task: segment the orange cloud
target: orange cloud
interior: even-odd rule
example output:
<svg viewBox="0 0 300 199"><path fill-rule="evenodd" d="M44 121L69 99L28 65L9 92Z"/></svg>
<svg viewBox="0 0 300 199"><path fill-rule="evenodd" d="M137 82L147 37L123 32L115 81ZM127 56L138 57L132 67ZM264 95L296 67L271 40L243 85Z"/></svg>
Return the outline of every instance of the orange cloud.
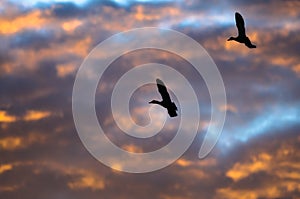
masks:
<svg viewBox="0 0 300 199"><path fill-rule="evenodd" d="M227 187L217 189L215 198L234 199L243 198L247 199L266 198L280 198L288 196L293 196L293 193L298 193L300 190L300 174L299 176L300 169L300 165L298 161L299 157L297 149L295 148L294 141L286 141L281 144L276 150L271 153L261 152L257 152L248 160L244 162L238 162L233 165L233 167L226 172L226 176L232 179L234 181ZM266 179L260 186L250 185L251 188L239 188L242 178L247 180L247 176L253 183L255 178L254 174L260 172L273 177L271 177L270 180Z"/></svg>
<svg viewBox="0 0 300 199"><path fill-rule="evenodd" d="M143 149L132 144L128 144L130 145L126 145L122 146L123 149L130 152L135 153L143 153Z"/></svg>
<svg viewBox="0 0 300 199"><path fill-rule="evenodd" d="M82 22L76 19L75 20L71 20L63 23L62 26L63 29L68 32L72 32L73 31L82 24Z"/></svg>
<svg viewBox="0 0 300 199"><path fill-rule="evenodd" d="M236 163L231 170L229 170L226 174L227 177L229 177L235 181L239 181L239 180L244 178L248 176L253 173L264 170L267 170L269 167L270 162L271 164L271 157L269 154L263 153L256 157L252 158L252 161L249 163L240 164L242 163Z"/></svg>
<svg viewBox="0 0 300 199"><path fill-rule="evenodd" d="M78 41L73 44L65 46L65 50L68 50L66 51L72 54L75 54L79 56L84 57L89 53L89 49L91 45L92 39L89 37L87 37L83 39Z"/></svg>
<svg viewBox="0 0 300 199"><path fill-rule="evenodd" d="M215 198L232 199L257 199L257 194L253 191L245 190L241 190L237 191L230 188L221 188L223 189L219 189L217 193L217 197Z"/></svg>
<svg viewBox="0 0 300 199"><path fill-rule="evenodd" d="M113 170L111 170L115 173L120 173L121 172L123 167L122 166L121 164L115 163L116 164L112 164L111 167Z"/></svg>
<svg viewBox="0 0 300 199"><path fill-rule="evenodd" d="M13 150L25 148L35 143L44 143L46 139L46 136L41 134L35 133L30 133L29 135L25 137L17 136L13 136L2 138L0 140L0 149L6 150L9 151L13 151Z"/></svg>
<svg viewBox="0 0 300 199"><path fill-rule="evenodd" d="M58 77L61 77L62 78L70 74L74 73L77 68L76 69L75 64L71 63L67 63L69 64L60 64L56 66L57 73Z"/></svg>
<svg viewBox="0 0 300 199"><path fill-rule="evenodd" d="M0 148L6 150L13 150L21 147L22 145L22 139L19 137L6 137L8 138L4 138L0 139Z"/></svg>
<svg viewBox="0 0 300 199"><path fill-rule="evenodd" d="M51 115L51 113L47 111L39 111L31 110L29 111L28 111L24 117L24 120L27 121L34 121L42 119Z"/></svg>
<svg viewBox="0 0 300 199"><path fill-rule="evenodd" d="M0 122L14 122L18 119L14 116L8 115L6 111L4 111L0 110Z"/></svg>
<svg viewBox="0 0 300 199"><path fill-rule="evenodd" d="M110 18L109 21L104 17L98 15L94 17L89 18L89 22L95 25L101 24L101 27L105 30L113 32L118 32L127 30L136 27L155 26L163 20L167 19L168 23L172 18L179 18L182 14L179 8L169 7L165 7L161 8L157 7L156 9L148 9L146 6L138 5L132 8L132 12L128 12L124 9L120 8L117 9L110 6L103 6L102 11L104 16L109 14Z"/></svg>
<svg viewBox="0 0 300 199"><path fill-rule="evenodd" d="M295 72L299 75L300 75L300 64L297 64L292 67Z"/></svg>
<svg viewBox="0 0 300 199"><path fill-rule="evenodd" d="M177 164L180 166L185 167L192 165L192 162L182 158L181 158L177 160L176 163Z"/></svg>
<svg viewBox="0 0 300 199"><path fill-rule="evenodd" d="M37 29L42 27L45 23L46 20L41 16L41 11L37 10L34 11L29 13L21 16L19 16L13 19L0 18L0 34L12 34L24 29L29 29L29 28L33 29Z"/></svg>
<svg viewBox="0 0 300 199"><path fill-rule="evenodd" d="M5 73L10 74L20 71L20 63L23 63L23 66L29 71L33 71L37 69L39 63L45 60L54 60L61 57L68 56L72 55L80 57L85 57L89 52L92 41L91 37L84 37L86 38L79 39L75 41L69 40L63 43L56 43L54 44L50 43L48 48L43 48L38 50L34 49L27 49L25 50L21 48L14 49L9 52L14 55L16 61L4 64L3 68ZM79 67L80 63L72 61L64 65L57 66L58 70L58 74L61 77L70 73ZM71 66L73 63L73 67ZM41 91L44 92L46 91Z"/></svg>
<svg viewBox="0 0 300 199"><path fill-rule="evenodd" d="M237 107L231 104L226 104L228 105L222 105L220 108L221 111L229 111L235 113L239 112L238 111Z"/></svg>
<svg viewBox="0 0 300 199"><path fill-rule="evenodd" d="M0 174L10 170L15 169L18 167L26 166L30 166L32 167L35 174L39 174L42 170L46 168L47 169L52 170L62 175L71 176L70 180L67 184L68 187L73 190L89 189L94 190L101 190L105 188L105 184L103 178L97 174L90 170L85 169L81 169L77 167L70 167L52 162L51 161L43 162L38 161L34 162L30 161L21 162L17 161L19 162L15 162L8 164L0 165ZM17 184L13 185L0 186L0 191L14 191L19 188L23 184Z"/></svg>
<svg viewBox="0 0 300 199"><path fill-rule="evenodd" d="M97 190L101 190L105 188L105 185L103 180L96 177L96 175L92 174L84 173L79 179L72 181L74 182L69 182L68 185L69 188L74 190L83 189L90 188L88 189Z"/></svg>
<svg viewBox="0 0 300 199"><path fill-rule="evenodd" d="M2 164L4 165L0 165L0 174L1 174L12 169L13 166L10 164Z"/></svg>
<svg viewBox="0 0 300 199"><path fill-rule="evenodd" d="M46 111L30 110L26 112L26 114L22 117L18 117L10 115L8 115L6 111L0 111L0 122L1 122L5 123L14 122L18 120L30 121L34 121L42 119L50 116L52 112Z"/></svg>
<svg viewBox="0 0 300 199"><path fill-rule="evenodd" d="M251 190L247 189L246 190L230 188L222 188L217 190L217 193L216 198L233 199L247 199L268 198L282 198L286 195L286 191L291 192L298 191L300 190L300 186L298 182L292 181L279 181L275 184L269 183L263 187L253 188Z"/></svg>
<svg viewBox="0 0 300 199"><path fill-rule="evenodd" d="M187 167L192 166L196 168L203 167L211 167L216 165L217 163L216 159L214 158L208 158L200 160L194 161L190 161L183 158L181 158L176 161L176 164L180 165L178 166Z"/></svg>

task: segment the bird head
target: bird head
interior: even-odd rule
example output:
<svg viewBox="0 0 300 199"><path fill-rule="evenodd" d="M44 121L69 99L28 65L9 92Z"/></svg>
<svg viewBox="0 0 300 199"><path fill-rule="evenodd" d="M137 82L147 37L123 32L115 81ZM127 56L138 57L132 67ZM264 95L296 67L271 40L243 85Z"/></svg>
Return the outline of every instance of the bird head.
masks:
<svg viewBox="0 0 300 199"><path fill-rule="evenodd" d="M234 37L231 37L226 40L228 41L234 40Z"/></svg>

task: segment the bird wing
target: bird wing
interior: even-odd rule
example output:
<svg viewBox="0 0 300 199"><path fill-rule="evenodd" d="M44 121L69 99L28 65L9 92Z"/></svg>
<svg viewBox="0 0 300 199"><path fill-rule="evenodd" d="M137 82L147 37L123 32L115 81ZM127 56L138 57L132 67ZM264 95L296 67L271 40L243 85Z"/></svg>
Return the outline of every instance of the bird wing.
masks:
<svg viewBox="0 0 300 199"><path fill-rule="evenodd" d="M236 27L237 26L239 36L246 36L245 27L245 25L243 17L237 12L235 14Z"/></svg>
<svg viewBox="0 0 300 199"><path fill-rule="evenodd" d="M163 101L167 102L171 102L171 100L169 94L165 85L160 79L156 79L158 90L162 97Z"/></svg>
<svg viewBox="0 0 300 199"><path fill-rule="evenodd" d="M176 117L177 116L177 112L176 111L178 110L177 107L173 101L168 108L166 109L168 109L168 113L170 117Z"/></svg>

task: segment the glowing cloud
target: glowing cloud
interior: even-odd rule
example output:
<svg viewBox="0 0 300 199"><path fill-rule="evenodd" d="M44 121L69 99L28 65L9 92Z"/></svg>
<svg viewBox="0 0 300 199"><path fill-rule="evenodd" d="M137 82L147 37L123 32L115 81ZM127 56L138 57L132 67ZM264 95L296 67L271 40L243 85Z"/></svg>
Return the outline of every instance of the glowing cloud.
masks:
<svg viewBox="0 0 300 199"><path fill-rule="evenodd" d="M45 23L45 19L41 16L41 11L37 10L24 15L22 15L13 19L10 19L0 18L0 34L12 34L24 29L38 29L42 27Z"/></svg>
<svg viewBox="0 0 300 199"><path fill-rule="evenodd" d="M14 116L8 115L6 111L0 111L0 122L14 122L18 119Z"/></svg>
<svg viewBox="0 0 300 199"><path fill-rule="evenodd" d="M24 120L27 121L33 121L42 119L46 117L50 116L51 113L46 111L40 111L30 110L32 111L28 111L24 117Z"/></svg>

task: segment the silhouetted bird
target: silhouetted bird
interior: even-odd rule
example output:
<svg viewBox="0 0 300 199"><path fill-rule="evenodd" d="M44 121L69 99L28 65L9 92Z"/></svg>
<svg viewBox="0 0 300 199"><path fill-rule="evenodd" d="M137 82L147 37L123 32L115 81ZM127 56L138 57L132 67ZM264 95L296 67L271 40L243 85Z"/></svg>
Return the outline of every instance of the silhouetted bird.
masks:
<svg viewBox="0 0 300 199"><path fill-rule="evenodd" d="M238 42L240 43L244 43L247 47L252 48L256 48L256 46L252 44L250 40L246 35L245 29L245 25L243 17L237 12L235 14L235 18L236 24L238 31L238 36L236 37L230 37L227 41L233 40Z"/></svg>
<svg viewBox="0 0 300 199"><path fill-rule="evenodd" d="M156 83L157 83L158 90L162 97L162 101L153 100L148 103L155 104L157 104L162 106L168 110L168 113L170 117L176 117L177 115L176 110L177 112L177 108L174 102L171 101L169 94L165 85L160 79L156 79Z"/></svg>

